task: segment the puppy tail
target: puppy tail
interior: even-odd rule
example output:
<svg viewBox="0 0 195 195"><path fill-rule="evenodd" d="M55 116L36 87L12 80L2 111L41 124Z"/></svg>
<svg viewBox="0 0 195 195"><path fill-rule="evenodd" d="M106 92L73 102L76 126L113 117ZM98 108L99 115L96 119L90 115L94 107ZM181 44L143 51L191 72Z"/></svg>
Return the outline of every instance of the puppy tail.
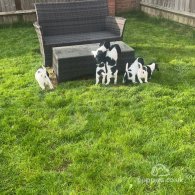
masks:
<svg viewBox="0 0 195 195"><path fill-rule="evenodd" d="M128 71L128 68L129 64L127 62L126 64L126 71Z"/></svg>
<svg viewBox="0 0 195 195"><path fill-rule="evenodd" d="M117 44L112 45L110 48L110 52L114 47L119 55L120 53L121 55L121 49L119 45Z"/></svg>

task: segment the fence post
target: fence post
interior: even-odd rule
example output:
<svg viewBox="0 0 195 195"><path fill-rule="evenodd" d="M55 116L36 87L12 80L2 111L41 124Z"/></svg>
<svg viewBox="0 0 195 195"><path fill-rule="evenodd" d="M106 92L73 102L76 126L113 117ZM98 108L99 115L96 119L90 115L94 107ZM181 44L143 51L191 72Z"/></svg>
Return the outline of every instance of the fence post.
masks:
<svg viewBox="0 0 195 195"><path fill-rule="evenodd" d="M21 6L21 0L15 0L16 11L17 10L21 10L22 9Z"/></svg>

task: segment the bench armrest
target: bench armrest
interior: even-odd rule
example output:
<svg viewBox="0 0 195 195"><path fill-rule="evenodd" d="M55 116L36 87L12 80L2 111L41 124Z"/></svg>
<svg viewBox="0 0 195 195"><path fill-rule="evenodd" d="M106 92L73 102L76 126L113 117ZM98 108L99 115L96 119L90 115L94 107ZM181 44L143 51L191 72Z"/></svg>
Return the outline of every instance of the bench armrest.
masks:
<svg viewBox="0 0 195 195"><path fill-rule="evenodd" d="M44 56L44 37L43 32L41 26L37 23L39 22L34 22L33 25L37 34L40 45L40 50L42 55Z"/></svg>
<svg viewBox="0 0 195 195"><path fill-rule="evenodd" d="M124 28L125 26L126 20L125 18L119 17L107 16L106 19L106 29L110 31L115 33L115 34L119 35L122 40L123 37Z"/></svg>
<svg viewBox="0 0 195 195"><path fill-rule="evenodd" d="M41 28L39 24L37 23L39 22L34 22L33 25L36 29L40 29Z"/></svg>

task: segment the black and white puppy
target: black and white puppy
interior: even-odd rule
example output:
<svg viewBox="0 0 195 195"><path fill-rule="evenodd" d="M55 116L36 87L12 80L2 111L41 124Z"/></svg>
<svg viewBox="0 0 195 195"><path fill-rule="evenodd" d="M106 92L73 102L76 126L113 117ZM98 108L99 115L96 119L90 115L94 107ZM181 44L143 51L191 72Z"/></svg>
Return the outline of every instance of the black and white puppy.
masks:
<svg viewBox="0 0 195 195"><path fill-rule="evenodd" d="M140 77L141 76L140 73L141 73L140 69L143 69L144 63L144 62L143 58L138 57L129 67L129 63L126 63L126 68L123 79L123 83L127 83L125 82L130 81L133 83L137 83L137 79L139 83L143 83L143 82Z"/></svg>
<svg viewBox="0 0 195 195"><path fill-rule="evenodd" d="M107 79L106 85L108 85L110 83L110 79L114 77L114 81L115 85L117 83L117 79L118 71L117 66L118 54L121 53L121 50L118 44L110 45L110 42L103 42L105 43L101 43L99 47L96 51L92 51L92 53L96 61L96 84L98 84L100 80L100 77L102 77L102 84L105 84L106 77Z"/></svg>
<svg viewBox="0 0 195 195"><path fill-rule="evenodd" d="M37 81L42 90L45 90L47 86L51 89L55 89L54 88L49 78L49 74L46 69L47 68L44 67L40 68L36 71L35 76L35 78Z"/></svg>
<svg viewBox="0 0 195 195"><path fill-rule="evenodd" d="M153 73L155 70L159 71L159 69L158 64L154 63L152 63L149 65L143 66L142 69L140 67L139 72L140 72L139 75L142 80L143 78L145 82L149 82L148 81L149 78L150 80Z"/></svg>
<svg viewBox="0 0 195 195"><path fill-rule="evenodd" d="M108 49L109 51L110 46L110 42L103 42L105 43L100 43L99 47L96 51L92 51L92 53L95 59L96 63L96 85L100 82L100 78L102 78L102 84L105 84L106 74L107 74L106 65L106 56Z"/></svg>
<svg viewBox="0 0 195 195"><path fill-rule="evenodd" d="M119 45L117 44L113 44L115 45L112 45L109 49L106 54L106 59L107 75L107 80L106 84L107 86L110 82L110 79L113 78L114 78L114 84L117 84L118 71L117 64L119 54L121 54L121 50Z"/></svg>
<svg viewBox="0 0 195 195"><path fill-rule="evenodd" d="M159 65L156 63L152 63L149 65L143 66L143 68L146 72L147 70L148 75L148 79L151 79L151 77L155 70L159 71Z"/></svg>

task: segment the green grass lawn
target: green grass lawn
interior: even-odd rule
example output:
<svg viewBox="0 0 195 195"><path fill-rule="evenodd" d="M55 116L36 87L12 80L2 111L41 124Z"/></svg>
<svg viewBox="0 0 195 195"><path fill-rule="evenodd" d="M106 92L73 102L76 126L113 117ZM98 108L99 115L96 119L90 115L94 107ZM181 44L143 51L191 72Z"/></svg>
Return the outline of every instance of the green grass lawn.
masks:
<svg viewBox="0 0 195 195"><path fill-rule="evenodd" d="M95 86L95 78L59 84L54 91L46 91L42 92L34 78L34 73L42 64L37 37L32 25L16 25L12 27L6 26L0 28L0 167L0 193L11 194L125 194L185 194L192 195L195 191L195 58L195 30L186 26L160 19L153 19L139 12L135 12L124 15L127 19L124 41L136 50L136 56L143 56L146 63L154 61L158 62L160 66L160 72L155 72L150 83L139 85ZM156 176L152 172L159 163L168 169L169 174L163 175L162 170Z"/></svg>

